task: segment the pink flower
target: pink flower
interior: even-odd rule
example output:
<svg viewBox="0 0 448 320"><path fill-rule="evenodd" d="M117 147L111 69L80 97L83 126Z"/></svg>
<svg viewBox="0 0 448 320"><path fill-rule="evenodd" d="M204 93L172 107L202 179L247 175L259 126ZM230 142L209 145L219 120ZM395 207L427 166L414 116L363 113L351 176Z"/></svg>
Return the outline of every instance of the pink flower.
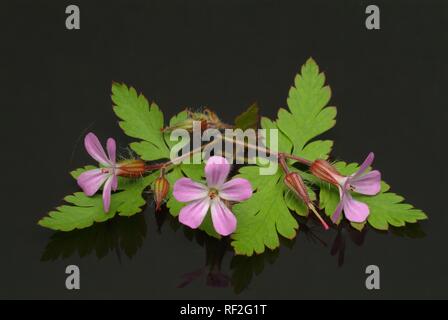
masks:
<svg viewBox="0 0 448 320"><path fill-rule="evenodd" d="M111 190L116 191L118 184L117 176L116 151L116 141L112 138L107 139L107 156L96 135L92 133L88 133L84 140L85 148L89 155L100 163L104 167L96 169L93 169L85 172L80 175L77 180L78 184L87 196L91 196L95 194L104 183L103 194L103 207L105 212L108 212L110 207L111 194Z"/></svg>
<svg viewBox="0 0 448 320"><path fill-rule="evenodd" d="M332 217L333 222L338 222L341 212L344 211L346 217L349 221L361 223L365 221L370 213L368 206L364 203L353 199L351 195L350 191L366 195L375 195L381 190L381 175L379 171L375 170L365 173L365 172L372 163L374 159L374 153L370 153L359 168L357 172L349 176L342 176L331 164L324 160L316 160L310 167L310 171L317 177L321 179L337 186L339 190L340 197L340 201Z"/></svg>
<svg viewBox="0 0 448 320"><path fill-rule="evenodd" d="M230 165L225 158L218 156L214 156L209 158L205 167L205 173L207 185L194 181L188 178L182 178L176 181L173 191L174 197L181 202L188 202L189 204L181 209L179 216L179 221L184 224L194 229L199 227L207 214L210 207L213 224L215 229L220 235L227 236L235 231L237 223L236 217L222 200L235 201L243 201L251 197L252 193L252 188L248 180L241 178L235 178L227 182L225 182L230 171Z"/></svg>

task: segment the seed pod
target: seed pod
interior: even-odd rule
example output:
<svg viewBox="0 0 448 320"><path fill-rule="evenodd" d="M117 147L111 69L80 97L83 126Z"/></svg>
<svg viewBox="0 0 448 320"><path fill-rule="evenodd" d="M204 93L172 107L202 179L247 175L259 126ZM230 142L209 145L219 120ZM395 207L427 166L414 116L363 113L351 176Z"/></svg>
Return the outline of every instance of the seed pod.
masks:
<svg viewBox="0 0 448 320"><path fill-rule="evenodd" d="M132 159L130 160L125 160L118 163L117 162L117 167L116 172L117 176L132 177L130 178L140 177L144 175L145 171L145 163L143 160L137 159Z"/></svg>
<svg viewBox="0 0 448 320"><path fill-rule="evenodd" d="M288 186L288 188L292 191L301 199L302 199L307 206L308 208L308 204L311 203L306 187L302 179L298 173L294 172L287 173L284 179L284 183Z"/></svg>
<svg viewBox="0 0 448 320"><path fill-rule="evenodd" d="M312 174L322 180L337 186L339 185L339 181L344 178L337 170L337 169L328 162L326 160L318 159L313 162L310 167L310 170Z"/></svg>
<svg viewBox="0 0 448 320"><path fill-rule="evenodd" d="M167 179L166 179L164 175L162 175L156 179L154 183L154 197L156 205L156 211L159 211L161 205L163 201L166 197L168 193L169 189L169 183Z"/></svg>
<svg viewBox="0 0 448 320"><path fill-rule="evenodd" d="M326 231L330 228L319 214L316 209L308 194L307 189L302 179L298 173L294 172L289 172L291 173L287 173L284 179L284 183L287 185L289 189L293 191L299 198L303 200L306 205L308 209L310 209L313 213L318 219Z"/></svg>

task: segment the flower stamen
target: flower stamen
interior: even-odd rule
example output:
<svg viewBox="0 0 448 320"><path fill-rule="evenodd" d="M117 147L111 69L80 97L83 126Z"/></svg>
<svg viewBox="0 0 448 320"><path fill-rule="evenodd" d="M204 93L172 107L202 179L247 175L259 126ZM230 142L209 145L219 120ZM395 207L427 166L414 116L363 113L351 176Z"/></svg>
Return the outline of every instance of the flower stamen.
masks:
<svg viewBox="0 0 448 320"><path fill-rule="evenodd" d="M211 200L212 198L212 200L218 196L218 191L216 189L212 188L209 191L208 195Z"/></svg>

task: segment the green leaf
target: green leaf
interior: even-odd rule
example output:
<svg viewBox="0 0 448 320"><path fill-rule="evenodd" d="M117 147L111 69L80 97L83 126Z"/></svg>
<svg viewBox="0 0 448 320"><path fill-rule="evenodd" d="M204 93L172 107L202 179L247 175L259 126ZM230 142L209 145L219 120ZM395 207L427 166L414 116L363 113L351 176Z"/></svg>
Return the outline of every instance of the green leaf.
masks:
<svg viewBox="0 0 448 320"><path fill-rule="evenodd" d="M121 119L120 126L126 134L131 137L140 139L144 141L131 143L131 147L143 160L156 160L170 157L170 149L179 142L170 140L170 132L161 132L164 127L164 117L158 106L153 102L150 107L144 95L138 95L134 88L128 87L124 84L114 83L112 87L112 99L115 105L114 110L118 117ZM202 179L204 171L204 164L187 164L181 163L173 167L166 175L166 177L170 184L170 190L166 202L170 212L173 216L177 216L181 208L187 204L177 202L172 195L172 190L175 182L182 177L188 177L197 181ZM211 223L211 219L207 216L200 228L210 235L219 238ZM188 114L185 110L170 118L169 126L173 126L178 123L187 119ZM153 174L158 175L159 171Z"/></svg>
<svg viewBox="0 0 448 320"><path fill-rule="evenodd" d="M253 103L248 109L241 114L236 117L235 122L235 127L243 130L250 129L248 128L256 129L258 125L259 115L259 108L257 103Z"/></svg>
<svg viewBox="0 0 448 320"><path fill-rule="evenodd" d="M170 127L174 127L176 124L185 120L188 118L188 113L185 111L183 111L175 115L170 119L169 124ZM170 138L171 132L166 132L165 134L164 132L164 137L166 144L167 145L169 149L178 143L178 141L171 141Z"/></svg>
<svg viewBox="0 0 448 320"><path fill-rule="evenodd" d="M404 226L408 223L414 223L418 221L427 219L426 213L408 204L403 203L403 197L388 191L391 188L383 181L380 193L374 196L370 196L352 193L354 199L365 203L369 206L370 212L367 222L374 228L380 230L388 230L390 226L399 227ZM320 204L321 208L325 208L325 213L331 217L339 202L339 194L337 188L327 183L322 183L320 191ZM345 162L339 162L334 165L340 173L344 175L350 175L357 171L359 165L355 163L346 164ZM356 230L362 230L365 224L355 224L351 224Z"/></svg>
<svg viewBox="0 0 448 320"><path fill-rule="evenodd" d="M291 87L287 101L289 111L281 108L278 113L277 126L293 142L293 154L300 156L309 160L327 157L332 147L332 141L316 141L310 144L310 140L330 129L335 125L336 107L326 107L331 97L331 91L329 86L324 86L325 82L325 75L319 72L319 67L311 57L301 69L301 73L296 76L293 87Z"/></svg>
<svg viewBox="0 0 448 320"><path fill-rule="evenodd" d="M259 166L241 168L239 176L249 180L255 192L251 198L244 202L233 206L233 211L238 219L237 230L232 236L232 244L237 254L250 255L264 252L265 248L276 249L279 245L279 235L290 239L296 236L298 225L296 220L291 214L290 209L302 216L309 214L303 201L295 197L283 183L283 175L279 168L275 175L265 176L259 176ZM275 122L263 117L260 124L263 129L278 129L278 151L297 155L311 161L320 158L327 158L333 144L332 141L311 140L335 125L336 107L326 107L331 95L330 87L324 86L325 78L324 73L319 73L319 69L314 60L309 59L301 70L301 74L296 76L294 85L289 92L288 105L288 110L281 108L278 113L278 118ZM264 141L268 148L272 149L272 143L268 132ZM299 171L303 178L310 182L314 182L313 178L306 174ZM315 193L308 188L311 198L315 199Z"/></svg>
<svg viewBox="0 0 448 320"><path fill-rule="evenodd" d="M295 195L293 191L289 190L287 190L285 194L285 200L286 204L290 210L294 211L299 215L304 217L308 216L308 209L304 202ZM308 188L308 192L309 196L312 201L316 200L316 196L315 192Z"/></svg>
<svg viewBox="0 0 448 320"><path fill-rule="evenodd" d="M60 206L38 222L42 226L56 230L69 231L75 229L79 229L91 226L95 222L101 222L111 219L117 214L123 216L131 216L140 211L146 200L142 197L142 193L155 179L160 173L155 172L150 175L139 179L133 179L119 178L118 186L120 191L112 194L111 199L111 206L108 213L104 213L103 209L102 198L100 194L90 197L81 192L77 192L64 198L68 205ZM140 139L140 142L131 143L131 147L143 160L156 160L169 157L170 153L166 140L170 137L162 132L164 125L163 114L155 103L150 104L142 94L138 95L135 89L124 84L112 83L112 98L114 105L114 111L121 120L119 124L125 133L131 137ZM83 171L93 169L92 165L72 171L71 175L76 179ZM186 113L182 112L171 119L172 122L179 121L186 117Z"/></svg>
<svg viewBox="0 0 448 320"><path fill-rule="evenodd" d="M373 197L363 196L355 197L360 201L364 202L370 207L370 214L368 218L368 223L373 227L380 230L388 230L389 225L397 227L405 226L406 223L414 223L418 221L427 219L427 215L420 210L415 208L411 205L403 203L404 198L394 193L388 193L381 193Z"/></svg>
<svg viewBox="0 0 448 320"><path fill-rule="evenodd" d="M292 149L293 146L291 141L283 132L279 131L278 132L278 151L284 152L287 153L291 153ZM278 130L277 124L268 118L262 116L261 121L261 126L262 128L268 130L266 131L273 130ZM265 143L268 148L272 148L272 143L270 140L270 135L271 134L267 133L265 139Z"/></svg>
<svg viewBox="0 0 448 320"><path fill-rule="evenodd" d="M136 91L132 86L128 88L125 84L113 83L112 88L112 99L114 103L114 111L121 120L118 124L128 136L142 140L141 142L135 142L130 145L133 150L139 154L142 159L147 160L155 160L165 158L169 158L169 150L165 142L164 135L162 131L164 124L163 114L155 103L149 104L146 98L142 94L138 95Z"/></svg>
<svg viewBox="0 0 448 320"><path fill-rule="evenodd" d="M198 182L204 180L204 163L199 164L187 163L181 163L174 166L171 170L167 172L166 177L170 185L170 189L167 198L166 203L170 213L172 216L177 217L182 207L186 205L186 203L182 203L177 201L172 194L174 185L177 180L183 177L187 177ZM210 215L208 212L203 222L199 228L211 236L217 238L222 238L214 229ZM188 114L185 110L170 118L169 126L174 126L178 123L188 118ZM164 137L166 144L170 148L175 145L178 141L170 141L170 133L165 133Z"/></svg>
<svg viewBox="0 0 448 320"><path fill-rule="evenodd" d="M271 249L276 249L279 245L279 239L278 234L286 238L291 239L296 236L298 225L297 221L292 217L285 200L284 195L287 190L283 183L281 175L279 171L273 176L259 175L257 166L241 168L238 176L249 180L256 191L251 198L246 201L234 205L232 209L238 220L237 228L235 232L232 236L232 244L237 254L246 255L251 256L254 252L258 254L264 252L265 246Z"/></svg>
<svg viewBox="0 0 448 320"><path fill-rule="evenodd" d="M86 196L83 192L77 192L64 198L68 204L59 207L52 211L37 223L41 226L55 230L68 231L85 228L91 226L95 222L103 222L112 218L117 214L121 216L131 216L141 211L141 208L146 202L141 193L148 187L157 176L155 173L145 177L136 179L129 179L121 178L119 181L119 192L112 193L110 209L108 213L104 213L102 197L100 194L90 197ZM92 167L87 167L73 171L71 175L75 176Z"/></svg>

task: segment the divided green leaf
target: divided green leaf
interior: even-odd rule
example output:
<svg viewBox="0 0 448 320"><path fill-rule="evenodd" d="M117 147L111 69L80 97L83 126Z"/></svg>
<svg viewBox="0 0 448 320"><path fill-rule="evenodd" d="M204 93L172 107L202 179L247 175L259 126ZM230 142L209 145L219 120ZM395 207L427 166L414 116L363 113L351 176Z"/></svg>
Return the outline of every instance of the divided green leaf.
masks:
<svg viewBox="0 0 448 320"><path fill-rule="evenodd" d="M164 119L163 114L155 103L149 104L147 100L142 94L138 95L136 91L132 86L128 88L125 84L113 83L112 88L112 99L114 103L114 111L121 120L118 124L128 136L142 140L143 141L130 143L130 147L139 154L142 159L147 160L156 160L169 157L170 152L166 144L162 130L164 126Z"/></svg>
<svg viewBox="0 0 448 320"><path fill-rule="evenodd" d="M68 204L60 206L39 221L38 224L44 227L49 228L54 230L67 231L89 227L95 222L103 222L112 218L117 214L121 216L131 216L141 211L146 202L142 195L143 191L149 186L156 177L155 173L142 178L130 179L120 178L119 185L119 191L112 193L109 213L105 213L103 209L103 203L101 193L91 197L86 196L83 192L77 192L64 198ZM94 168L89 166L81 169L76 170L71 174L75 178L84 171Z"/></svg>
<svg viewBox="0 0 448 320"><path fill-rule="evenodd" d="M307 211L303 202L295 197L285 186L283 182L283 175L279 168L276 174L272 175L260 176L258 166L240 168L239 176L248 179L256 191L250 200L234 205L233 209L238 219L237 231L232 235L232 244L237 254L250 255L264 252L265 248L276 249L279 245L279 234L286 238L295 238L299 224L290 213L290 209L301 215L306 215ZM290 89L287 101L288 110L282 108L278 113L278 118L275 122L265 118L261 118L261 128L266 129L278 129L278 151L298 155L311 161L319 158L327 158L334 142L321 140L309 142L310 140L334 126L336 113L335 107L327 107L331 94L330 88L325 85L325 75L319 72L319 68L313 59L309 59L295 78L295 85ZM268 132L265 141L267 147L272 149L272 143ZM315 198L314 192L309 190L311 196ZM305 180L306 175L300 172Z"/></svg>
<svg viewBox="0 0 448 320"><path fill-rule="evenodd" d="M301 68L301 73L295 77L294 83L289 92L289 96L287 100L288 110L281 108L278 113L277 126L290 140L293 144L293 154L300 156L309 160L313 160L317 158L326 158L332 149L333 142L328 140L324 141L319 140L310 143L310 140L332 128L336 122L336 108L331 106L327 106L331 96L331 91L329 86L325 86L325 74L319 72L319 67L311 57Z"/></svg>

